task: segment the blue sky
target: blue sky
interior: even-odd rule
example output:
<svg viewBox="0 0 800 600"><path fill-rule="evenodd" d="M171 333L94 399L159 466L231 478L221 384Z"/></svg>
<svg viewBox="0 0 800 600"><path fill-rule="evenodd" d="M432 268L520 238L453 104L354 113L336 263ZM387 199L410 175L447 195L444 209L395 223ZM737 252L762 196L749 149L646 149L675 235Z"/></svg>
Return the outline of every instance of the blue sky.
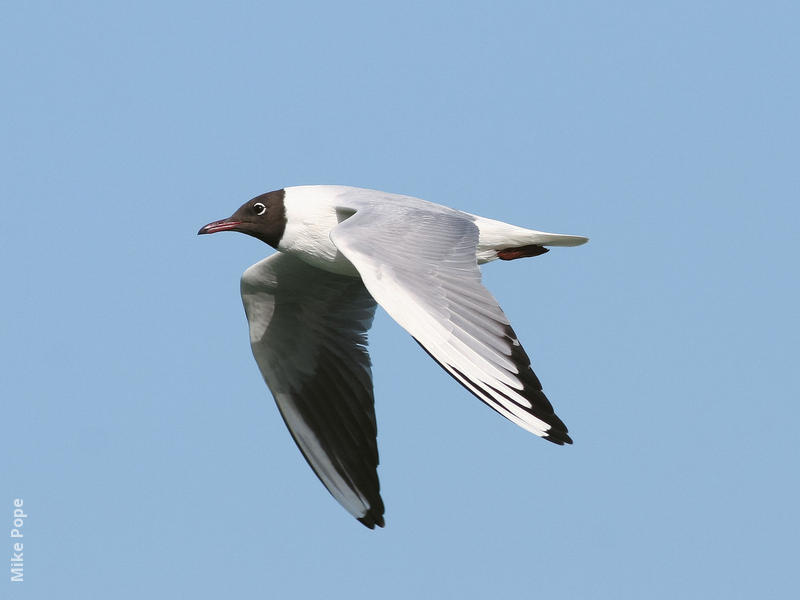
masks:
<svg viewBox="0 0 800 600"><path fill-rule="evenodd" d="M196 3L27 2L6 6L0 29L5 90L0 99L0 196L3 202L0 373L5 431L0 439L0 556L10 556L13 499L25 500L25 583L0 582L3 598L345 597L786 598L797 593L798 481L798 253L798 7L790 2ZM251 357L237 283L242 271L271 250L256 240L232 233L197 239L196 230L265 190L308 183L340 183L406 193L526 227L590 236L588 246L555 250L539 258L487 266L484 278L510 317L575 444L557 448L504 421L453 382L381 311L371 334L387 528L370 532L349 516L320 485L292 443Z"/></svg>

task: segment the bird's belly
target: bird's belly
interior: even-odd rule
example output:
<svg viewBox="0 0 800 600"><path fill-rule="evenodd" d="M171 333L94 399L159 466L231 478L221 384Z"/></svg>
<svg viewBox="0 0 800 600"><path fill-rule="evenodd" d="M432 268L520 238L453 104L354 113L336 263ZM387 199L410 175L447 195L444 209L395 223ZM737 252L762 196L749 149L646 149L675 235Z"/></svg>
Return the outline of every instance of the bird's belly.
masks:
<svg viewBox="0 0 800 600"><path fill-rule="evenodd" d="M301 197L297 202L286 204L287 225L276 249L290 254L317 268L333 273L358 277L359 273L352 264L336 247L330 239L330 231L339 224L334 204L330 202L320 202L313 199Z"/></svg>
<svg viewBox="0 0 800 600"><path fill-rule="evenodd" d="M306 227L289 237L285 236L278 246L279 250L292 255L317 268L330 272L343 275L360 276L357 270L352 264L338 249L329 238L329 230L319 227Z"/></svg>
<svg viewBox="0 0 800 600"><path fill-rule="evenodd" d="M323 270L337 274L358 277L361 275L349 260L331 244L334 252L321 254L317 253L292 253L306 263Z"/></svg>

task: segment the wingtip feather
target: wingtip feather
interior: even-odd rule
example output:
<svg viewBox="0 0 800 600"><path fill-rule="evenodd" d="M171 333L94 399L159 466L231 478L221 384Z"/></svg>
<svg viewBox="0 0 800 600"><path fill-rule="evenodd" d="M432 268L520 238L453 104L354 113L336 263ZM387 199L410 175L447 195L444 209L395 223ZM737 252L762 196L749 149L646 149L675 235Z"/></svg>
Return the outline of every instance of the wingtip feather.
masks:
<svg viewBox="0 0 800 600"><path fill-rule="evenodd" d="M573 441L566 431L554 431L550 430L542 438L546 440L560 446L565 444L572 445Z"/></svg>
<svg viewBox="0 0 800 600"><path fill-rule="evenodd" d="M356 519L368 528L374 530L376 526L383 528L385 525L385 521L383 515L376 512L371 509L368 513L361 517Z"/></svg>

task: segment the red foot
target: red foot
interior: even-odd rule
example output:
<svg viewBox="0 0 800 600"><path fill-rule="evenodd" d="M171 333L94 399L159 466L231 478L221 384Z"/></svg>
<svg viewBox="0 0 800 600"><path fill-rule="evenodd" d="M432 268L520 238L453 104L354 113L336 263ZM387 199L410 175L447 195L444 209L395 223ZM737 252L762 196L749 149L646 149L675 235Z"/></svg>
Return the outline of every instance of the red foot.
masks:
<svg viewBox="0 0 800 600"><path fill-rule="evenodd" d="M497 252L497 256L502 260L512 260L520 258L537 256L545 253L549 251L549 249L539 245L528 245L514 248L507 248Z"/></svg>

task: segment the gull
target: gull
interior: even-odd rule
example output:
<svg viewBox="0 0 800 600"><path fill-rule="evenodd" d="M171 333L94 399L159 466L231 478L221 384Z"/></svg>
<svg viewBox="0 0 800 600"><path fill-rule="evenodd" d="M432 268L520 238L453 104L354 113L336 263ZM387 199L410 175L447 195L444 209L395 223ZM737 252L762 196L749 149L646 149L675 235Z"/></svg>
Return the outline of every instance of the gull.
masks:
<svg viewBox="0 0 800 600"><path fill-rule="evenodd" d="M249 327L250 344L258 367L298 448L329 492L352 515L370 529L385 524L378 474L377 432L370 358L366 340L378 303L446 371L465 388L505 418L536 435L559 445L572 443L567 427L554 411L512 327L495 298L482 284L479 265L496 260L512 260L544 254L550 246L577 246L589 240L585 237L550 233L510 225L409 196L346 186L312 185L285 188L259 195L242 205L231 217L204 225L197 234L237 231L257 238L279 251L246 269L241 279L241 294Z"/></svg>

